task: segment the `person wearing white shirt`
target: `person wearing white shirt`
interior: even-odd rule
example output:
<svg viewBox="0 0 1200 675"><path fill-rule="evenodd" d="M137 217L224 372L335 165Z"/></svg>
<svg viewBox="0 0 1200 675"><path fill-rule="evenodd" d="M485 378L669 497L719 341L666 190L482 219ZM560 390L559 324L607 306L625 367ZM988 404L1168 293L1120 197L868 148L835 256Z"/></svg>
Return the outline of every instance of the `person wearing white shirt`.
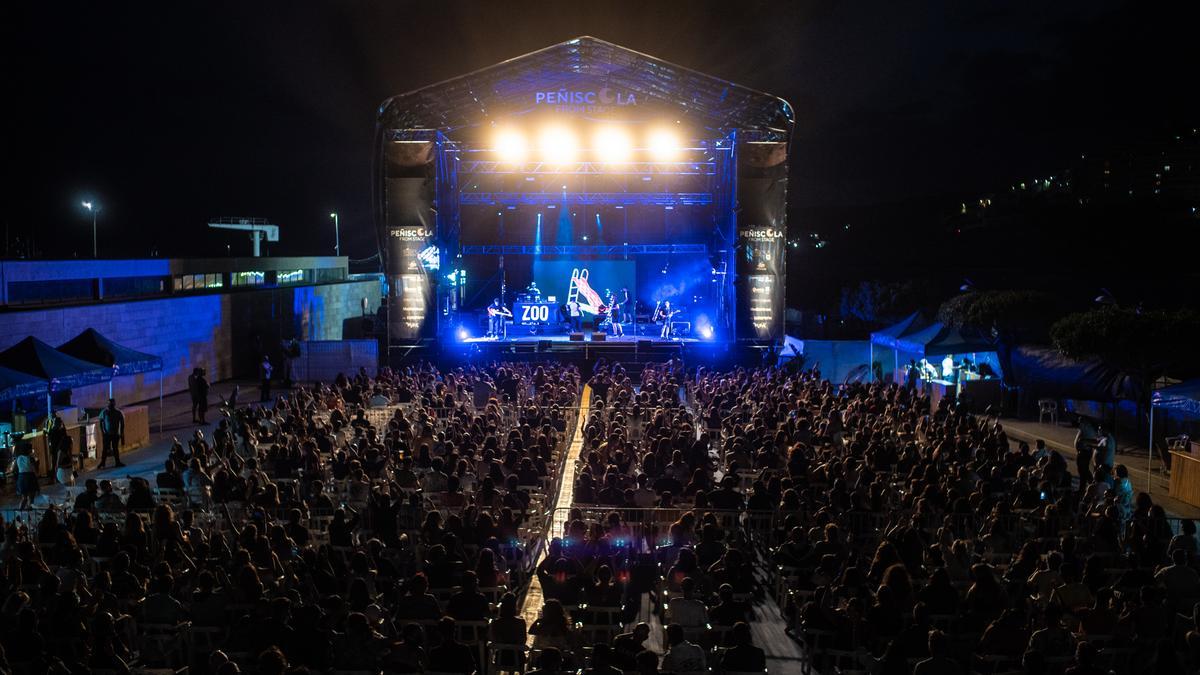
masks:
<svg viewBox="0 0 1200 675"><path fill-rule="evenodd" d="M663 658L662 670L680 675L701 675L707 672L705 653L704 649L693 643L685 640L683 627L673 623L667 629L668 650Z"/></svg>
<svg viewBox="0 0 1200 675"><path fill-rule="evenodd" d="M678 625L688 627L696 627L705 625L708 620L707 610L704 603L694 598L696 582L692 577L685 577L680 584L684 596L671 599L668 606L671 622Z"/></svg>

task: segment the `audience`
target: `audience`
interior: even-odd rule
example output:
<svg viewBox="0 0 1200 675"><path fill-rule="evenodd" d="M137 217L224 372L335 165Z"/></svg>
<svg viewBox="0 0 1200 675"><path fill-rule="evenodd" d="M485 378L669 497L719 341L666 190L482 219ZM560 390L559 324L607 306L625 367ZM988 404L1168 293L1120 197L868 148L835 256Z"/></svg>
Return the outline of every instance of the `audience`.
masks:
<svg viewBox="0 0 1200 675"><path fill-rule="evenodd" d="M472 673L489 667L537 673L657 673L760 672L768 667L765 645L754 645L754 624L780 616L765 604L772 595L812 668L936 675L979 672L1074 673L1200 672L1200 561L1193 522L1174 524L1147 494L1134 494L1126 468L1101 466L1081 485L1066 458L1043 444L1013 448L998 421L904 387L880 383L831 384L815 369L686 369L678 362L640 365L636 373L600 358L592 369L587 418L576 419L584 381L573 366L502 363L448 370L422 365L292 390L271 405L234 409L212 432L175 444L152 479L90 479L71 503L4 524L0 552L0 668L23 672L131 671L144 666L189 667L193 673L359 671ZM572 508L548 519L576 422L581 432ZM519 606L534 579L545 601L528 627ZM661 655L652 651L649 611L666 625Z"/></svg>

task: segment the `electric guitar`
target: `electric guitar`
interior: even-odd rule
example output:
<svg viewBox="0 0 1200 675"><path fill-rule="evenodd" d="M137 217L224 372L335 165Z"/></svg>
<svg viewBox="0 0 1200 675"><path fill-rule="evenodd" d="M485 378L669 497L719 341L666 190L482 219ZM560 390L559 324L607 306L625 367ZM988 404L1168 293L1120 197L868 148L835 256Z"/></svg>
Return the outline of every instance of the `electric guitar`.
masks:
<svg viewBox="0 0 1200 675"><path fill-rule="evenodd" d="M657 323L663 323L668 322L676 315L682 312L681 308L668 311L657 310L657 314L658 318L654 321Z"/></svg>
<svg viewBox="0 0 1200 675"><path fill-rule="evenodd" d="M496 307L489 306L487 309L488 317L494 317L499 316L507 318L512 318L513 314L507 309L503 307L496 308Z"/></svg>

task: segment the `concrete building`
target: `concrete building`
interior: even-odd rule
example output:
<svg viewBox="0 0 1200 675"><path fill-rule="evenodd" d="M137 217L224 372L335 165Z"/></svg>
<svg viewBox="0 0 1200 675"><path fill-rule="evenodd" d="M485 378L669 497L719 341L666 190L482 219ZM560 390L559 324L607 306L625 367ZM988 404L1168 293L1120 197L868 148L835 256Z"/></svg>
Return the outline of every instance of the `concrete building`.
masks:
<svg viewBox="0 0 1200 675"><path fill-rule="evenodd" d="M121 401L140 401L158 397L160 377L165 392L183 391L193 367L206 367L211 380L254 376L260 353L279 355L282 340L334 340L362 336L378 311L382 291L380 279L374 276L351 276L346 257L280 257L256 258L18 261L0 261L0 351L31 335L57 347L89 327L126 346L162 357L165 370L113 379L113 394ZM107 383L72 391L72 404L98 407L107 397Z"/></svg>

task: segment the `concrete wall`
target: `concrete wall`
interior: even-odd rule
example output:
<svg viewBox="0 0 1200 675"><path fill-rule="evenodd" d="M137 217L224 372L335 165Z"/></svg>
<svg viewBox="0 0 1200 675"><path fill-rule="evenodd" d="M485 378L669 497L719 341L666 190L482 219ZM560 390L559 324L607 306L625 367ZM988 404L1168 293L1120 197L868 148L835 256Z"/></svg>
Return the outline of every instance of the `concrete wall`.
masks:
<svg viewBox="0 0 1200 675"><path fill-rule="evenodd" d="M265 349L275 357L281 340L295 338L302 340L341 340L344 322L361 315L363 297L367 300L369 314L377 310L381 293L377 279L310 286L283 287L219 294L183 296L158 299L0 313L0 351L31 335L57 347L89 327L126 346L163 357L164 371L116 378L113 383L114 396L126 403L157 398L161 376L165 393L186 390L188 376L194 367L206 367L211 381L254 375L259 353ZM73 390L72 404L99 407L108 396L108 383Z"/></svg>

